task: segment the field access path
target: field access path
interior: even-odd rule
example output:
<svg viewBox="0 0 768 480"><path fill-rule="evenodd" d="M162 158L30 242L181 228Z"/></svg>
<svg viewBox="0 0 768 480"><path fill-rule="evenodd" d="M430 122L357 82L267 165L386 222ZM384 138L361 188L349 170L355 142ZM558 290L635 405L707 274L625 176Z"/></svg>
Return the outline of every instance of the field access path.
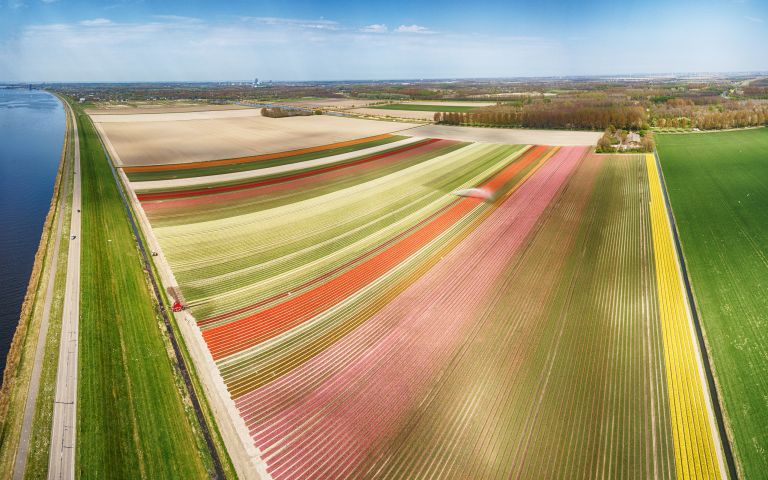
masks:
<svg viewBox="0 0 768 480"><path fill-rule="evenodd" d="M81 221L80 213L81 202L80 150L76 116L70 106L64 102L72 119L74 146L74 169L72 189L72 204L69 249L68 253L65 292L63 307L61 333L52 426L48 474L48 479L72 479L75 475L75 448L77 401L79 317L80 279L80 267L81 245L80 241Z"/></svg>

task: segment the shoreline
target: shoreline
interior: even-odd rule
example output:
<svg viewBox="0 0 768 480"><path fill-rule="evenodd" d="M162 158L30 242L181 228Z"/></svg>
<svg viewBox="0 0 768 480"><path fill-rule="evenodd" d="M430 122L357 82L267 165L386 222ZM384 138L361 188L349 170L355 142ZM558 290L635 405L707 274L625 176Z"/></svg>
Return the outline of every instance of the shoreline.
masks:
<svg viewBox="0 0 768 480"><path fill-rule="evenodd" d="M19 317L6 359L6 365L2 375L2 385L0 389L0 416L3 420L2 429L6 442L14 442L11 454L12 458L10 463L11 469L18 449L18 439L13 428L9 430L8 426L21 422L23 414L9 416L8 414L15 397L20 394L25 399L31 378L21 378L27 355L34 355L39 339L37 335L38 331L30 331L30 327L34 327L34 308L37 302L45 292L41 292L43 274L49 262L56 262L55 258L48 259L54 238L53 231L55 222L64 207L61 203L61 195L65 172L66 157L71 129L71 120L65 109L65 120L64 139L48 211L43 224L26 291L20 310ZM47 92L58 100L64 109L63 100L53 93ZM28 360L34 360L31 356ZM30 371L33 365L29 365ZM9 445L5 442L4 447Z"/></svg>

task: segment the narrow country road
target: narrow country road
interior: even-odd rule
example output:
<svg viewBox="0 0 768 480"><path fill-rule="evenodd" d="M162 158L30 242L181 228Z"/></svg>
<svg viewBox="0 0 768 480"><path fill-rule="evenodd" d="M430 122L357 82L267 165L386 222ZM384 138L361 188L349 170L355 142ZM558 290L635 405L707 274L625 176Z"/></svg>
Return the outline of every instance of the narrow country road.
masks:
<svg viewBox="0 0 768 480"><path fill-rule="evenodd" d="M48 479L74 479L77 399L80 275L81 185L79 137L75 115L68 103L66 106L73 118L74 146L74 172L72 206L69 247L59 355L56 383L48 474Z"/></svg>
<svg viewBox="0 0 768 480"><path fill-rule="evenodd" d="M21 480L24 476L28 460L32 422L36 408L43 362L47 340L50 313L53 297L55 280L57 271L61 234L67 197L69 193L66 172L69 167L65 150L60 181L60 189L57 207L58 211L55 229L51 233L54 239L51 267L45 289L44 305L28 392L25 402L19 446L14 465L13 480ZM65 144L65 149L69 150L71 146ZM68 113L73 123L75 118Z"/></svg>

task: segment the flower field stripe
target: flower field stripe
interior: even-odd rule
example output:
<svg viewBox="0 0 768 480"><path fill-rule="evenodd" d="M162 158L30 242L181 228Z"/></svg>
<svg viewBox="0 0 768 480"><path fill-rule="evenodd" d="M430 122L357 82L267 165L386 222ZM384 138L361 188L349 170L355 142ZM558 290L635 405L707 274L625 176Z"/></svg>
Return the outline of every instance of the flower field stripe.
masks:
<svg viewBox="0 0 768 480"><path fill-rule="evenodd" d="M201 319L242 306L252 304L273 294L288 290L330 268L371 248L454 200L455 196L443 193L455 187L483 181L523 152L518 148L473 145L402 172L316 198L281 208L235 218L176 228L157 230L160 235L173 235L167 244L179 254L170 258L182 285L205 287L199 294L187 289L196 317ZM429 185L436 169L455 171L458 176L439 183L436 190ZM196 307L197 302L216 302L213 309ZM226 239L234 249L221 251L221 241ZM242 299L234 304L227 299L234 295ZM296 273L291 275L285 268Z"/></svg>
<svg viewBox="0 0 768 480"><path fill-rule="evenodd" d="M436 240L361 291L350 297L340 304L281 336L240 354L229 357L218 363L220 371L227 380L227 384L233 399L285 374L326 349L356 329L368 318L384 307L401 292L425 273L456 246L502 204L506 198L522 186L556 151L552 150L488 208L476 209Z"/></svg>
<svg viewBox="0 0 768 480"><path fill-rule="evenodd" d="M357 257L302 284L295 287L292 291L298 291L306 289L313 286L358 263L363 259L371 256L390 246L440 215L451 206L447 205L439 210L397 235L380 244L373 249L363 253ZM198 325L202 327L208 324L218 322L259 308L263 306L281 299L290 297L292 292L282 292L269 298L256 303L198 321Z"/></svg>
<svg viewBox="0 0 768 480"><path fill-rule="evenodd" d="M519 146L471 145L406 170L321 197L275 209L227 219L155 230L171 264L193 314L201 319L253 303L279 292L286 291L330 268L367 250L456 199L447 193L458 187L477 184L496 173L512 159L522 153Z"/></svg>
<svg viewBox="0 0 768 480"><path fill-rule="evenodd" d="M591 168L600 161L599 177L587 209L569 207L575 201L582 205L592 183L581 167L565 189L562 201L525 249L524 257L510 261L501 281L492 289L494 295L477 317L478 329L466 337L465 348L438 372L437 386L430 386L427 399L419 399L395 437L384 438L347 478L523 478L607 478L675 478L663 468L674 454L655 447L664 440L666 396L653 393L657 380L648 370L658 370L664 384L661 336L647 331L656 328L656 288L653 267L643 260L652 253L646 203L641 201L646 181L644 157L624 155L610 158L595 155L585 164ZM275 478L298 478L309 465L292 465L289 471L272 459L268 467ZM294 440L275 454L290 462L293 447L301 451L311 448ZM361 416L358 426L363 432L375 431L374 420ZM321 442L316 444L332 460L337 452ZM575 229L578 233L574 246L560 240L571 236ZM418 373L423 364L415 364L405 376ZM439 318L435 326L441 333L446 319ZM649 403L656 406L652 411L642 411ZM565 268L555 261L564 257ZM299 441L307 434L297 431ZM453 310L436 308L436 312Z"/></svg>
<svg viewBox="0 0 768 480"><path fill-rule="evenodd" d="M440 380L440 370L449 364L459 344L473 327L499 276L503 274L510 258L520 251L540 217L579 163L585 151L562 149L544 164L440 262L351 334L288 375L236 400L237 406L241 409L274 478L338 478L371 476L357 468L379 443L399 429L408 418L408 412L418 410L419 400ZM436 327L441 332L439 341L434 340ZM321 384L307 381L319 377Z"/></svg>
<svg viewBox="0 0 768 480"><path fill-rule="evenodd" d="M447 210L417 231L372 258L328 282L316 288L266 310L234 322L204 331L203 335L214 358L219 359L255 345L296 326L339 302L389 270L419 249L476 207L482 201L475 198L464 198L458 200ZM546 148L537 147L501 171L488 185L494 187L503 185L523 168L546 152Z"/></svg>
<svg viewBox="0 0 768 480"><path fill-rule="evenodd" d="M697 345L694 341L692 321L683 288L681 274L674 248L669 221L662 193L659 174L654 156L649 153L646 158L650 187L651 212L659 304L663 334L666 369L675 453L677 478L727 478L717 431L715 427Z"/></svg>
<svg viewBox="0 0 768 480"><path fill-rule="evenodd" d="M216 166L241 164L288 157L309 153L313 153L336 148L356 145L383 139L391 138L392 134L384 134L374 136L361 138L353 140L306 148L260 155L227 159L206 161L177 164L171 164L123 167L125 174L144 172L155 172L175 170L183 170Z"/></svg>
<svg viewBox="0 0 768 480"><path fill-rule="evenodd" d="M389 157L433 144L442 141L439 139L428 139L404 146L394 150L357 159L349 162L321 167L302 172L255 181L230 185L226 185L207 188L167 192L136 194L140 201L165 200L165 199L182 198L201 195L205 195L249 189L286 182L337 170L351 167L365 163Z"/></svg>
<svg viewBox="0 0 768 480"><path fill-rule="evenodd" d="M402 172L418 165L431 165L433 160L439 157L450 159L459 151L471 152L482 146L450 141L441 141L422 148L383 158L347 169L252 189L193 197L142 203L143 207L153 221L160 226L174 226L199 223L210 220L219 220L245 214L287 206L309 199L333 193Z"/></svg>
<svg viewBox="0 0 768 480"><path fill-rule="evenodd" d="M255 178L266 177L293 171L303 170L346 161L415 143L423 140L423 137L405 137L404 139L373 146L349 152L326 156L318 158L288 163L272 166L262 166L257 169L207 175L156 180L142 180L132 181L131 185L136 193L150 193L156 191L164 191L201 185L209 185L240 181Z"/></svg>

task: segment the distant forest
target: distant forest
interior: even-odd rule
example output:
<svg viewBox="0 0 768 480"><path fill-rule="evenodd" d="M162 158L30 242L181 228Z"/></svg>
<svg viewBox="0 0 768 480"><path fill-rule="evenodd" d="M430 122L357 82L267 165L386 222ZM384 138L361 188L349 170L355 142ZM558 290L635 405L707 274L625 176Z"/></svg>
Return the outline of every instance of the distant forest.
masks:
<svg viewBox="0 0 768 480"><path fill-rule="evenodd" d="M93 104L191 101L212 103L263 102L275 103L315 98L406 100L494 101L495 105L464 113L437 113L434 120L439 123L457 125L478 125L502 127L603 130L610 128L631 131L643 131L653 129L723 129L765 125L768 121L768 77L723 76L709 78L603 79L598 78L434 81L390 82L335 82L271 83L259 85L225 83L193 84L178 83L156 84L64 84L47 87ZM294 113L266 111L266 116L288 116Z"/></svg>

